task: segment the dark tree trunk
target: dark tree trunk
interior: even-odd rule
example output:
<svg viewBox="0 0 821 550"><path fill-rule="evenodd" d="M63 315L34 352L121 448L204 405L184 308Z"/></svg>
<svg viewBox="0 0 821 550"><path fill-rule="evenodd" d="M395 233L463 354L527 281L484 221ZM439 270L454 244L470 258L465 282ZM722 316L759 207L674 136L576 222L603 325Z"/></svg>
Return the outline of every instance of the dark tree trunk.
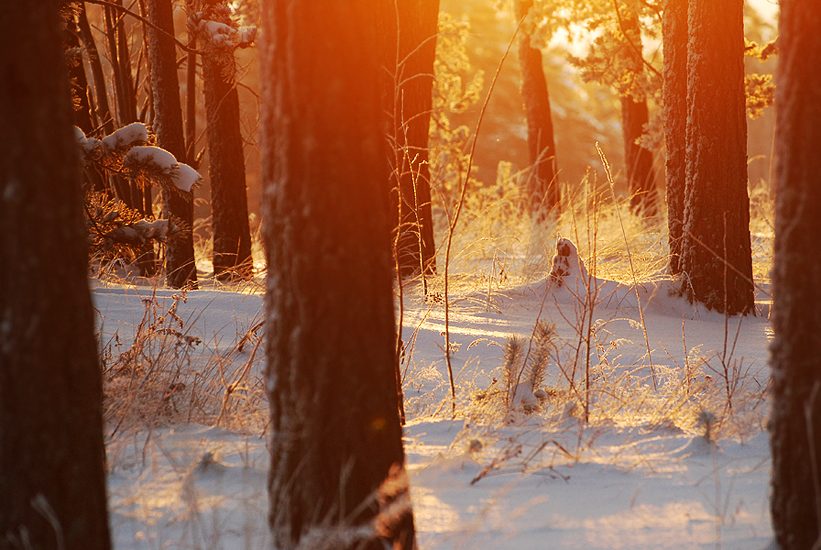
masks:
<svg viewBox="0 0 821 550"><path fill-rule="evenodd" d="M4 131L0 135L0 303L0 477L0 548L18 548L82 550L110 548L105 489L101 372L94 335L94 319L87 278L86 234L82 217L80 175L76 145L71 129L72 117L64 56L61 48L57 1L29 2L1 0L2 13L13 22L0 35L0 122ZM47 517L51 514L59 528L59 536Z"/></svg>
<svg viewBox="0 0 821 550"><path fill-rule="evenodd" d="M91 135L96 128L95 118L91 105L91 93L83 60L81 42L81 33L76 15L72 13L64 22L65 28L63 45L67 55L69 80L73 107L73 123L87 135ZM84 171L89 189L101 193L105 193L109 190L106 180L94 167L87 167Z"/></svg>
<svg viewBox="0 0 821 550"><path fill-rule="evenodd" d="M526 20L520 29L519 48L519 57L522 76L522 95L525 105L528 133L528 147L531 172L526 190L528 206L531 212L542 218L560 212L561 192L557 176L557 167L553 125L547 85L543 68L541 51L531 45L531 34ZM516 5L517 20L524 18L533 6L533 0L517 0Z"/></svg>
<svg viewBox="0 0 821 550"><path fill-rule="evenodd" d="M235 80L235 61L232 49L203 54L203 86L205 101L209 158L209 172L211 188L214 274L219 279L244 278L250 276L252 268L250 229L248 215L243 143L240 127L238 95Z"/></svg>
<svg viewBox="0 0 821 550"><path fill-rule="evenodd" d="M114 123L113 116L109 104L107 94L106 80L94 38L88 21L84 3L80 2L78 5L78 25L84 46L87 53L92 75L94 82L94 97L98 120L105 134L109 134L114 131Z"/></svg>
<svg viewBox="0 0 821 550"><path fill-rule="evenodd" d="M76 21L73 15L65 22L64 35L64 48L67 54L68 74L70 86L70 93L73 105L73 122L86 134L90 134L94 129L90 107L88 83L83 63L78 30Z"/></svg>
<svg viewBox="0 0 821 550"><path fill-rule="evenodd" d="M657 194L652 152L635 142L643 135L645 126L649 119L647 101L645 97L637 101L633 96L623 96L621 100L622 112L622 123L625 153L625 160L630 193L630 204L632 212L643 217L654 217L657 213Z"/></svg>
<svg viewBox="0 0 821 550"><path fill-rule="evenodd" d="M684 208L684 198L686 183L686 166L685 162L687 106L687 12L688 0L665 0L662 23L663 29L664 58L663 79L664 127L666 150L666 188L670 260L670 272L674 275L681 273L680 260L683 232Z"/></svg>
<svg viewBox="0 0 821 550"><path fill-rule="evenodd" d="M344 3L318 3L299 0L276 0L264 4L262 61L263 111L262 121L265 240L268 268L267 296L267 373L271 414L270 519L276 547L290 550L307 536L324 537L330 530L361 526L373 520L385 498L406 498L406 489L393 496L375 493L395 469L401 476L404 461L394 376L395 344L389 209L385 183L389 175L385 119L380 96L382 70L375 25L381 0L354 0ZM383 525L382 535L407 550L413 545L413 522L409 500L394 524ZM352 538L333 548L385 548L380 541Z"/></svg>
<svg viewBox="0 0 821 550"><path fill-rule="evenodd" d="M189 51L187 55L186 66L185 127L186 157L185 162L194 168L198 169L196 146L196 70L197 56L195 52ZM189 45L192 49L196 47L196 34L189 31L190 35Z"/></svg>
<svg viewBox="0 0 821 550"><path fill-rule="evenodd" d="M153 125L158 145L172 153L182 163L186 156L175 45L169 36L149 27L148 33L149 45L149 59L151 66L151 85L153 90L155 115ZM191 229L193 225L193 194L171 193L165 190L161 192L163 204L163 217L183 226L188 232L169 240L166 246L166 282L169 287L180 288L190 283L196 284L197 278ZM172 0L147 0L148 19L158 27L174 36Z"/></svg>
<svg viewBox="0 0 821 550"><path fill-rule="evenodd" d="M647 101L644 95L629 93L621 97L623 138L624 142L626 171L631 199L630 204L632 213L645 217L654 217L657 213L657 194L652 153L635 142L644 134L644 126L649 120ZM618 15L627 44L624 50L627 54L632 73L637 76L645 71L642 55L642 44L640 23L636 12L637 6L633 5L633 9L620 9Z"/></svg>
<svg viewBox="0 0 821 550"><path fill-rule="evenodd" d="M394 161L398 184L394 191L394 205L398 200L397 259L400 275L407 276L419 273L432 274L436 272L436 264L431 203L428 138L432 105L432 93L436 38L438 28L439 0L401 0L388 7L386 24L393 32L398 27L398 35L392 32L386 33L388 42L385 47L387 67L396 67L395 79L390 79L388 95L391 99L388 110L393 113L394 127Z"/></svg>
<svg viewBox="0 0 821 550"><path fill-rule="evenodd" d="M772 275L774 302L772 322L775 336L771 349L773 399L770 425L773 466L771 512L776 541L781 550L803 550L817 547L820 532L821 462L821 354L817 351L821 328L821 256L818 249L818 238L821 233L821 157L818 153L818 145L821 141L821 74L816 66L821 54L821 5L813 0L782 0L780 7L779 65L776 92L777 133L776 138L777 177L774 261Z"/></svg>
<svg viewBox="0 0 821 550"><path fill-rule="evenodd" d="M681 257L683 291L691 301L703 303L709 308L733 315L752 312L754 303L747 184L746 125L744 71L743 0L691 0L688 15L689 37L688 60L688 105L684 236Z"/></svg>
<svg viewBox="0 0 821 550"><path fill-rule="evenodd" d="M133 80L131 61L123 13L113 8L104 7L106 33L114 83L118 125L122 127L137 121L136 96ZM112 175L112 181L119 197L128 207L137 211L145 218L151 218L153 214L151 188L147 186L142 189L118 175ZM153 247L150 243L139 248L138 256L135 262L143 276L153 276L157 270L156 259ZM122 0L114 0L115 4L122 6Z"/></svg>

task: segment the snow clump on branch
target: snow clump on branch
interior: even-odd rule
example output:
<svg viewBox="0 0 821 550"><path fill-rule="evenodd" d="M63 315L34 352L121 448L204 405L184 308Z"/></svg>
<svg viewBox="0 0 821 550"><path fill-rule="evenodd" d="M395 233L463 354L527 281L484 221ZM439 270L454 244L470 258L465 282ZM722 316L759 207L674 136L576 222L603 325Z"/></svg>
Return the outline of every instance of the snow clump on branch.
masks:
<svg viewBox="0 0 821 550"><path fill-rule="evenodd" d="M257 33L257 28L253 26L249 27L240 27L237 29L226 24L210 20L201 20L198 25L198 29L201 36L206 39L211 46L216 48L227 47L247 47L256 39Z"/></svg>
<svg viewBox="0 0 821 550"><path fill-rule="evenodd" d="M159 147L147 146L136 146L131 149L123 160L123 168L129 173L132 178L139 179L143 177L157 177L163 184L166 180L177 189L190 194L192 188L201 180L200 174L186 164L178 163L175 157L169 152Z"/></svg>
<svg viewBox="0 0 821 550"><path fill-rule="evenodd" d="M124 148L135 143L144 143L148 142L148 131L145 124L135 122L119 129L102 139L103 149L107 152Z"/></svg>

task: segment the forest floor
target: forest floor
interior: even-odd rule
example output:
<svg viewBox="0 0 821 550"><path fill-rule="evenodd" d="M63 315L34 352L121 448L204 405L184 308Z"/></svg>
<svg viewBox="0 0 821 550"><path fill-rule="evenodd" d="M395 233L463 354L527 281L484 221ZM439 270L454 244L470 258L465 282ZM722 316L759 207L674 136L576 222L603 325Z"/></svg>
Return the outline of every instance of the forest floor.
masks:
<svg viewBox="0 0 821 550"><path fill-rule="evenodd" d="M767 432L770 328L766 285L759 285L756 317L730 318L695 307L671 292L671 283L662 276L633 285L598 279L573 266L559 282L542 276L509 278L498 255L461 267L450 286L448 326L455 391L455 407L444 354L446 325L441 289L431 283L427 300L419 281L405 286L402 314L405 349L403 368L406 413L405 448L420 549L615 549L766 548L772 539L768 499L771 460ZM106 416L111 523L116 549L203 548L246 549L269 548L266 484L269 461L265 443L266 407L263 382L262 287L257 283L230 290L212 288L181 293L146 286L95 282L93 288L105 358ZM512 335L517 337L520 360L508 368ZM543 349L544 370L531 369L536 352ZM547 331L531 342L537 324ZM608 272L603 261L596 272Z"/></svg>

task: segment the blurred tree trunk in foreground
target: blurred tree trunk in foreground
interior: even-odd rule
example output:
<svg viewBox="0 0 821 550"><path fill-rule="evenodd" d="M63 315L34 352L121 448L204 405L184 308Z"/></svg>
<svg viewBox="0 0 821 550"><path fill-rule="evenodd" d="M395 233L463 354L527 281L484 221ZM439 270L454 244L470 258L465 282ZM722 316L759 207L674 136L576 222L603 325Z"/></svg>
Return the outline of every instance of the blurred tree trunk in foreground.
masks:
<svg viewBox="0 0 821 550"><path fill-rule="evenodd" d="M94 335L94 319L87 278L86 233L82 216L79 156L71 127L73 122L58 17L58 1L27 2L1 0L0 7L10 23L0 36L0 123L4 131L0 135L0 324L0 505L0 545L1 549L22 548L80 550L110 548L105 489L101 372Z"/></svg>
<svg viewBox="0 0 821 550"><path fill-rule="evenodd" d="M428 138L430 129L434 64L438 28L439 0L400 0L395 4L386 2L384 21L379 23L388 29L384 50L386 67L394 68L394 77L388 83L388 108L393 120L394 176L391 181L395 186L392 194L394 211L398 210L396 247L397 263L400 274L405 277L420 273L427 275L435 273L436 264L431 203Z"/></svg>
<svg viewBox="0 0 821 550"><path fill-rule="evenodd" d="M409 550L414 545L413 519L406 480L394 374L395 338L389 208L385 184L390 172L380 82L385 82L376 24L383 0L354 0L344 3L318 3L299 0L271 0L263 4L262 105L264 227L268 272L266 301L267 367L271 423L270 521L276 547L284 549L321 547L383 549L385 545Z"/></svg>
<svg viewBox="0 0 821 550"><path fill-rule="evenodd" d="M732 315L753 312L754 301L749 217L749 200L747 188L746 119L744 72L743 0L690 0L688 16L689 39L688 48L688 105L686 166L685 215L684 235L681 252L682 290L691 302L699 302L712 309Z"/></svg>
<svg viewBox="0 0 821 550"><path fill-rule="evenodd" d="M221 280L249 277L252 271L251 242L248 214L245 165L239 113L239 101L236 83L236 64L233 43L221 43L213 38L219 37L206 29L200 37L202 46L203 86L205 100L211 193L214 275ZM219 3L205 11L205 17L211 21L229 26L233 24L224 4Z"/></svg>
<svg viewBox="0 0 821 550"><path fill-rule="evenodd" d="M684 198L686 183L686 167L685 163L687 108L687 43L688 39L687 26L688 0L665 0L662 23L663 31L663 52L664 58L663 79L664 129L667 155L666 164L666 191L668 215L668 227L670 258L670 271L674 276L681 272L680 259L683 231L684 207Z"/></svg>
<svg viewBox="0 0 821 550"><path fill-rule="evenodd" d="M148 26L148 34L150 71L155 113L153 127L157 137L157 145L173 154L178 162L185 162L186 156L175 44L171 38L174 34L173 19L173 8L171 0L147 0L148 19L160 29L165 30L170 36ZM193 189L190 198L164 189L161 193L163 208L162 217L180 225L188 231L168 240L166 247L166 285L175 288L181 288L190 282L196 284L197 278L194 256L192 228L193 224Z"/></svg>
<svg viewBox="0 0 821 550"><path fill-rule="evenodd" d="M541 51L531 45L533 22L525 18L533 6L533 0L516 0L516 19L521 23L519 43L519 57L522 76L522 95L525 105L528 133L528 147L531 172L526 191L527 205L532 213L542 217L559 214L561 205L561 192L558 181L555 143L549 95L543 67Z"/></svg>
<svg viewBox="0 0 821 550"><path fill-rule="evenodd" d="M775 337L771 350L773 397L770 426L773 467L771 511L776 541L782 550L804 550L818 547L821 531L821 389L821 355L817 349L821 330L821 255L818 248L818 239L821 234L821 156L817 153L821 140L821 75L817 65L821 55L821 4L814 0L782 0L779 25L779 65L776 92L777 133L776 138L777 177L774 262L772 274L774 305L772 321Z"/></svg>

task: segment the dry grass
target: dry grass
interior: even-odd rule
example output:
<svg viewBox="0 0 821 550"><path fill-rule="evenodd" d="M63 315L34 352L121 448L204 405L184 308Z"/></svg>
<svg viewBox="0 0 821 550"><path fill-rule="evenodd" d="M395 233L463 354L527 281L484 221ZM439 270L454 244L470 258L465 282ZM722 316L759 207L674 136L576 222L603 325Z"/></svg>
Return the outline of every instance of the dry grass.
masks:
<svg viewBox="0 0 821 550"><path fill-rule="evenodd" d="M244 433L262 433L266 419L267 404L258 364L263 360L261 318L249 319L245 333L238 333L233 345L225 351L195 335L190 331L198 318L183 319L177 315L178 305L186 300L186 291L179 291L167 306L163 305L156 295L143 299L144 313L131 342L121 342L117 334L103 347L104 417L107 438L113 438L118 432L156 428L181 423L197 423L222 426Z"/></svg>

